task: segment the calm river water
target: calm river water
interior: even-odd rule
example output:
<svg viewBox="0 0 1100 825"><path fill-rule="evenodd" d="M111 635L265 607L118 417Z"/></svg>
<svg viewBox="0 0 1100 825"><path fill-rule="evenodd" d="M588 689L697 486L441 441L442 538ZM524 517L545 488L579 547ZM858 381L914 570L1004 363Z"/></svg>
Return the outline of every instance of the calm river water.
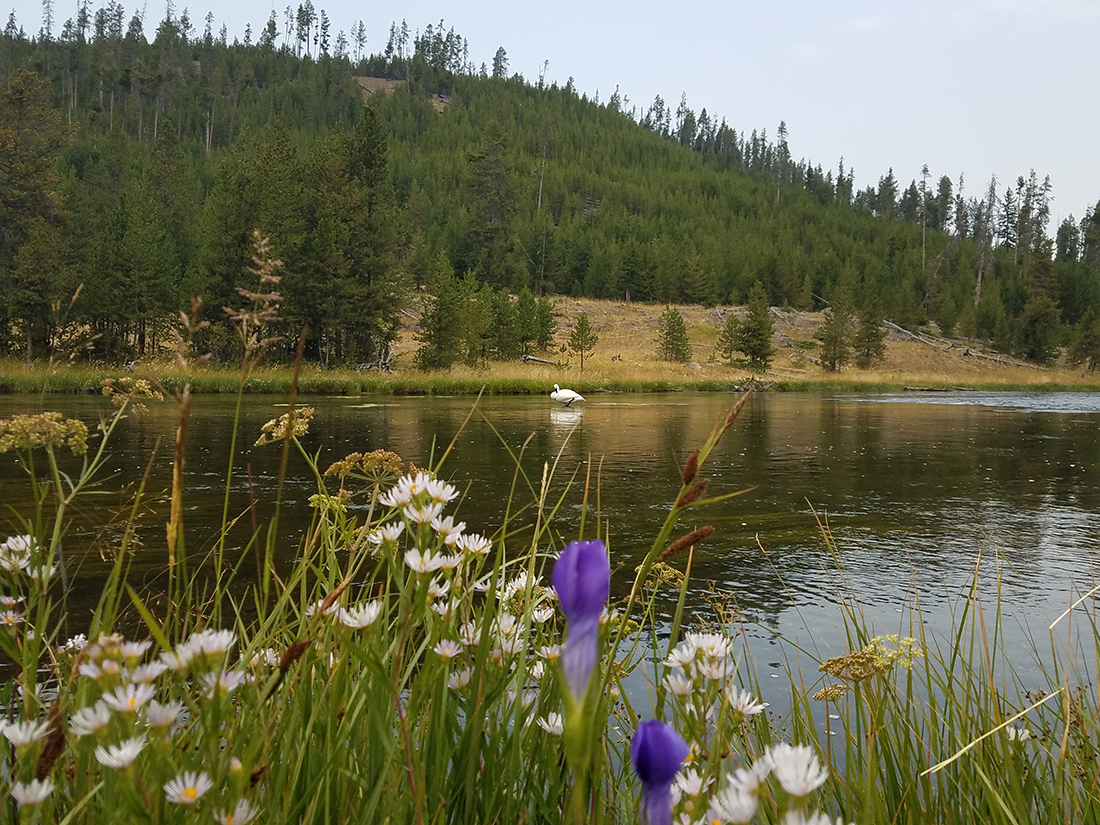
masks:
<svg viewBox="0 0 1100 825"><path fill-rule="evenodd" d="M1096 581L1100 539L1100 395L960 394L849 396L764 394L753 397L703 470L713 494L755 487L743 496L693 512L684 529L708 522L718 528L713 538L697 548L694 578L731 595L743 611L759 672L776 674L793 649L778 643L779 636L820 657L844 652L835 604L842 592L857 599L880 632L910 632L906 619L919 594L919 616L934 630L946 629L965 598L981 554L980 590L991 598L999 582L1008 647L1047 640L1047 626ZM600 510L610 529L613 563L623 562L613 585L623 591L679 488L679 468L733 401L732 395L591 395L579 408L562 409L543 396L482 398L442 472L465 492L458 514L472 530L490 534L500 526L513 474L513 451L536 486L544 464L561 455L551 493L560 494L572 474L600 469ZM176 410L168 401L121 424L98 498L84 499L66 542L67 558L84 560L74 577L75 603L94 603L99 581L132 486L152 457L148 502L141 512L135 575L152 586L164 565L163 534ZM304 398L317 412L305 445L319 454L321 468L351 452L387 448L424 467L450 441L475 403L471 398ZM198 397L188 439L186 514L189 546L197 554L209 547L220 516L233 407L231 398ZM273 493L280 448L251 446L264 422L285 410L284 398L248 397L230 509L245 513L251 488L262 502ZM316 489L300 458L293 455L284 495L285 559L292 559L310 513L305 501ZM0 416L49 408L93 423L110 410L99 397L8 397L0 398ZM28 490L9 453L0 457L0 496L16 511L27 507ZM564 538L576 537L582 488L569 492L555 527ZM814 511L828 521L838 550L832 555L815 522ZM3 512L0 531L17 532L10 511ZM1096 610L1090 599L1075 612Z"/></svg>

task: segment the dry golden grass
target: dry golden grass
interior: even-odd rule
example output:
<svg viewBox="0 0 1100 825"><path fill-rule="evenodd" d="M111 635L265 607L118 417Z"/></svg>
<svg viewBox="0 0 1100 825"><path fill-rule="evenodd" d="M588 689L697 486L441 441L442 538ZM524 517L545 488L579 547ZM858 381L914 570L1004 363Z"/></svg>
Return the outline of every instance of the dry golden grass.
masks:
<svg viewBox="0 0 1100 825"><path fill-rule="evenodd" d="M635 382L669 382L679 384L718 382L737 383L751 375L747 370L722 363L715 346L721 327L730 313L743 315L744 307L677 306L688 327L694 359L687 364L669 364L657 358L657 324L664 306L557 296L553 299L558 322L557 345L563 345L579 314L585 313L599 338L595 353L586 360L582 377L577 357L556 350L538 355L548 360L570 362L564 367L516 363L495 363L483 368L454 367L449 376L474 380L479 377L505 381L538 379L551 384L565 376L574 383L609 386ZM977 342L958 342L954 347L934 347L889 334L885 360L866 371L849 364L840 374L826 371L804 355L815 356L818 349L813 335L823 321L823 314L777 311L773 343L777 349L766 381L931 387L1010 386L1021 387L1059 385L1092 389L1098 384L1095 376L1082 376L1079 370L1058 367L1049 369L996 362L979 356ZM396 347L398 370L413 369L415 349L415 322L410 319Z"/></svg>

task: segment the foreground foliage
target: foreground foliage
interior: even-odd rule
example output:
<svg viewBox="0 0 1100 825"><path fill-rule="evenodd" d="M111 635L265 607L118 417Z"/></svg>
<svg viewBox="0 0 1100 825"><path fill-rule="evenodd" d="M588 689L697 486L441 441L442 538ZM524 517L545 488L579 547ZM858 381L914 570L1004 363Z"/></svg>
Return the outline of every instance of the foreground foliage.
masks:
<svg viewBox="0 0 1100 825"><path fill-rule="evenodd" d="M257 582L238 580L240 557L227 546L228 513L216 532L214 553L197 565L184 540L186 487L178 464L165 547L166 582L155 600L128 585L129 532L84 636L63 640L66 512L84 497L103 468L111 433L121 417L160 397L147 381L122 379L103 388L119 410L93 435L83 422L45 413L0 421L0 449L14 452L37 486L36 508L0 546L0 578L5 592L0 643L13 668L2 695L9 714L1 729L11 746L0 758L13 805L0 808L2 821L133 822L631 822L755 822L826 825L841 822L1088 822L1100 815L1100 731L1095 693L1076 682L1078 661L1055 657L1046 686L999 688L988 663L1000 661L996 620L969 593L951 638L925 637L916 620L908 638L875 636L851 594L842 603L851 653L819 664L822 675L806 685L791 672L791 713L769 718L742 647L738 617L722 606L690 628L685 610L693 548L714 533L707 525L674 537L683 511L716 504L738 493L707 494L706 459L746 400L742 398L685 464L667 519L622 596L610 601L614 537L601 533L586 481L549 498L555 461L531 479L517 455L513 502L490 536L472 530L452 511L459 491L445 480L448 447L428 470L408 466L392 452L356 453L321 469L298 441L311 425L312 410L295 406L257 435L316 481L313 522L289 571L273 564L278 515L251 539L264 561ZM553 525L557 513L578 497L582 515L577 541L565 542ZM79 474L62 472L61 451L85 456ZM662 589L679 603L671 618L656 608ZM1100 638L1090 612L1083 640L1100 652ZM840 736L820 740L823 717ZM188 396L176 397L186 423Z"/></svg>

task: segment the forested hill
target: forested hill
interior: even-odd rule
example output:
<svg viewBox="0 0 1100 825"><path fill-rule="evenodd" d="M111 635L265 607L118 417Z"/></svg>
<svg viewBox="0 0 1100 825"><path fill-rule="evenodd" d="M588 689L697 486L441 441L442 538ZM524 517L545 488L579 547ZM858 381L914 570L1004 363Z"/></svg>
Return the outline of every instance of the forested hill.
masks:
<svg viewBox="0 0 1100 825"><path fill-rule="evenodd" d="M237 346L221 307L241 304L237 286L256 290L253 229L268 237L280 265L281 323L290 343L307 322L309 357L362 362L384 351L414 290L452 270L470 290L554 292L648 302L740 303L759 279L774 304L806 309L826 307L842 291L904 326L931 321L1042 362L1064 342L1100 347L1100 212L1049 228L1049 186L1032 173L1002 190L992 181L981 197L964 197L945 176L900 186L891 173L861 191L841 162L835 173L793 156L783 124L770 142L764 130L746 133L683 102L674 113L659 97L645 112L627 111L617 91L606 103L588 99L571 88L509 76L504 48L480 71L469 62L465 40L441 24L410 38L395 26L383 54L360 55L362 30L330 40L328 28L294 41L274 23L230 45L225 32L196 34L186 16L162 21L152 44L114 1L90 19L67 21L60 37L27 38L11 19L0 42L0 343L7 351L37 357L85 346L90 357L129 359L162 345L195 294L205 300L203 345L227 356ZM365 76L395 80L363 104Z"/></svg>

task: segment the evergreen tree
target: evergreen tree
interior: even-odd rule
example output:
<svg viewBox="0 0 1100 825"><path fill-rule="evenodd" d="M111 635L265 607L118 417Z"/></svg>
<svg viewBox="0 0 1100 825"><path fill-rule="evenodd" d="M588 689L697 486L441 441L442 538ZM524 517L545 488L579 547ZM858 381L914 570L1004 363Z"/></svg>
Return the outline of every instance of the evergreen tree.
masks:
<svg viewBox="0 0 1100 825"><path fill-rule="evenodd" d="M529 353L531 347L538 339L538 305L529 287L524 287L519 293L515 307L517 319L517 331L521 354L525 355Z"/></svg>
<svg viewBox="0 0 1100 825"><path fill-rule="evenodd" d="M716 344L718 354L732 367L735 353L739 352L737 335L740 324L739 318L731 312L726 318L723 326L719 333Z"/></svg>
<svg viewBox="0 0 1100 825"><path fill-rule="evenodd" d="M854 332L855 314L851 299L846 290L838 290L831 307L825 311L825 320L821 328L814 335L821 343L820 358L825 369L831 371L839 371L849 360Z"/></svg>
<svg viewBox="0 0 1100 825"><path fill-rule="evenodd" d="M416 339L420 345L416 353L416 361L418 368L425 371L449 369L460 356L460 349L463 339L463 322L465 295L462 285L456 281L452 267L444 254L440 253L433 263L431 285L434 296L427 303L421 317Z"/></svg>
<svg viewBox="0 0 1100 825"><path fill-rule="evenodd" d="M506 290L502 289L493 294L491 308L490 353L496 360L509 360L517 358L523 353L523 347L520 341L520 321L517 309Z"/></svg>
<svg viewBox="0 0 1100 825"><path fill-rule="evenodd" d="M568 348L574 354L579 356L581 373L583 372L585 355L591 355L598 341L598 337L592 328L586 314L581 313L575 323L568 340Z"/></svg>
<svg viewBox="0 0 1100 825"><path fill-rule="evenodd" d="M757 372L765 372L769 367L774 350L771 343L774 327L774 322L771 316L767 294L761 282L756 281L750 292L747 308L747 316L737 324L735 335L736 349L748 357L750 369Z"/></svg>
<svg viewBox="0 0 1100 825"><path fill-rule="evenodd" d="M668 305L658 320L658 352L661 359L670 362L687 362L691 357L691 346L686 325L680 311Z"/></svg>
<svg viewBox="0 0 1100 825"><path fill-rule="evenodd" d="M1067 354L1067 359L1070 364L1079 365L1083 367L1085 373L1092 374L1100 364L1100 322L1094 310L1090 308L1081 319L1070 344Z"/></svg>
<svg viewBox="0 0 1100 825"><path fill-rule="evenodd" d="M1040 364L1051 364L1056 357L1061 333L1061 319L1058 307L1050 297L1044 294L1032 298L1024 307L1017 321L1018 341L1018 354L1025 358Z"/></svg>
<svg viewBox="0 0 1100 825"><path fill-rule="evenodd" d="M881 322L879 308L872 302L868 302L864 307L859 316L859 326L853 335L852 346L856 362L861 369L865 369L884 358L886 350L885 340L887 331Z"/></svg>
<svg viewBox="0 0 1100 825"><path fill-rule="evenodd" d="M552 301L546 294L539 298L537 303L535 343L538 349L544 352L550 349L553 344L554 338L557 331L557 320L554 313Z"/></svg>

